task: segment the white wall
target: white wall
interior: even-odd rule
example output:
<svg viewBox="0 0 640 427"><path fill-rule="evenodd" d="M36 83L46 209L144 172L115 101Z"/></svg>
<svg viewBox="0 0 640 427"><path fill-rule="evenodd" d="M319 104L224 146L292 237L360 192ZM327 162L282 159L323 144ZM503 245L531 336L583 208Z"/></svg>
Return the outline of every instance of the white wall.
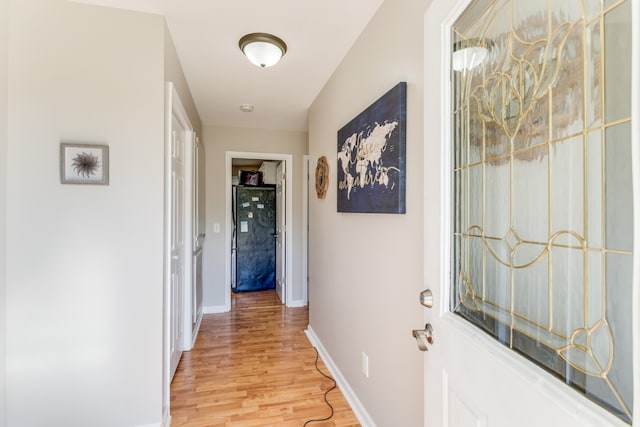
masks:
<svg viewBox="0 0 640 427"><path fill-rule="evenodd" d="M164 50L165 60L164 65L165 81L173 82L174 87L187 114L190 122L196 135L200 141L199 150L199 178L199 192L198 196L199 200L199 212L198 219L199 221L198 230L205 230L205 192L206 184L205 179L204 152L204 146L202 143L202 123L185 76L174 44L167 26L165 24L164 43Z"/></svg>
<svg viewBox="0 0 640 427"><path fill-rule="evenodd" d="M312 105L309 114L309 142L310 162L313 167L320 156L326 155L329 160L329 189L326 199L318 200L313 189L314 181L310 182L310 325L375 423L380 426L417 426L423 424L423 357L411 335L411 330L423 327L423 316L418 297L423 285L422 253L423 177L423 129L422 125L423 97L423 19L427 0L401 2L386 0ZM401 80L408 83L406 152L407 184L405 215L360 214L337 213L336 182L337 131ZM369 356L370 377L366 378L361 372L361 352Z"/></svg>
<svg viewBox="0 0 640 427"><path fill-rule="evenodd" d="M165 80L173 83L187 114L197 136L202 139L202 124L189 87L183 72L181 64L178 57L176 49L167 26L165 24L164 41L164 53L165 57L164 66Z"/></svg>
<svg viewBox="0 0 640 427"><path fill-rule="evenodd" d="M6 182L6 165L7 134L8 82L8 0L0 0L0 427L6 427L6 311L7 307L6 298Z"/></svg>
<svg viewBox="0 0 640 427"><path fill-rule="evenodd" d="M236 151L284 154L293 154L294 167L293 188L293 300L301 300L303 294L302 265L302 158L307 152L307 132L279 131L228 127L204 126L203 131L205 147L206 165L206 238L203 250L204 306L212 309L225 307L225 287L230 286L225 277L225 210L226 206L225 193L225 152ZM220 233L214 233L214 223L220 224L221 229Z"/></svg>
<svg viewBox="0 0 640 427"><path fill-rule="evenodd" d="M118 426L159 425L162 415L162 376L163 190L164 21L161 16L145 15L54 0L18 0L10 3L8 168L7 175L8 426ZM110 184L106 186L61 185L59 181L59 142L64 140L108 144L110 149Z"/></svg>

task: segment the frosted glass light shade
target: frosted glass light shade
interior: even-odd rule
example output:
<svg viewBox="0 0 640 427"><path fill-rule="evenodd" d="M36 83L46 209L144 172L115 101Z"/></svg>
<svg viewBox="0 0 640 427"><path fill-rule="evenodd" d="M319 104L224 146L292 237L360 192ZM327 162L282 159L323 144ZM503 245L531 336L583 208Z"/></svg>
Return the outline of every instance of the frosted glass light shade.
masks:
<svg viewBox="0 0 640 427"><path fill-rule="evenodd" d="M482 39L476 38L474 39L466 39L456 42L453 47L452 62L451 67L456 71L461 71L473 69L482 63L485 59L493 43L493 42L487 39Z"/></svg>
<svg viewBox="0 0 640 427"><path fill-rule="evenodd" d="M286 44L279 37L264 33L252 33L242 37L239 42L239 46L247 58L254 64L263 68L275 65L286 52L287 50Z"/></svg>
<svg viewBox="0 0 640 427"><path fill-rule="evenodd" d="M487 48L483 47L467 47L452 53L452 68L456 71L470 70L481 64L485 58L488 52Z"/></svg>

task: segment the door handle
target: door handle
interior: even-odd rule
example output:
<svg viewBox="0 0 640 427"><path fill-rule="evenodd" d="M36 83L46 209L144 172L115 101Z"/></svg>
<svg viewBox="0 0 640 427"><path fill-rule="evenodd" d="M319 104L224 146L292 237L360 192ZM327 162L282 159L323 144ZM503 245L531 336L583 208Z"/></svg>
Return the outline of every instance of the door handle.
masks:
<svg viewBox="0 0 640 427"><path fill-rule="evenodd" d="M433 334L433 328L431 324L427 323L424 329L413 330L412 335L417 340L417 344L420 351L428 351L428 344L432 345L434 341Z"/></svg>

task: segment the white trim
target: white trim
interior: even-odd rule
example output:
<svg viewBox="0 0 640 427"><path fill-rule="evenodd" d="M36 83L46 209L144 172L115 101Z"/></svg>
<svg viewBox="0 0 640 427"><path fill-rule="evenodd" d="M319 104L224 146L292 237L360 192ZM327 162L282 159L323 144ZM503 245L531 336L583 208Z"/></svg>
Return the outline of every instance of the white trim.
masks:
<svg viewBox="0 0 640 427"><path fill-rule="evenodd" d="M640 284L640 226L640 178L640 131L638 127L640 123L640 70L640 45L635 41L640 40L640 4L634 0L631 4L632 10L632 48L631 56L632 60L632 102L632 139L631 143L632 149L632 167L634 227L633 272L632 311L633 363L633 417L636 421L640 415Z"/></svg>
<svg viewBox="0 0 640 427"><path fill-rule="evenodd" d="M172 418L169 412L169 408L168 407L163 410L163 416L162 421L160 425L162 427L170 427Z"/></svg>
<svg viewBox="0 0 640 427"><path fill-rule="evenodd" d="M302 276L301 280L302 292L302 298L304 305L308 305L309 299L308 261L309 251L308 241L309 235L308 229L309 225L308 217L309 197L309 183L310 179L309 172L309 167L310 155L303 155L303 173L302 216Z"/></svg>
<svg viewBox="0 0 640 427"><path fill-rule="evenodd" d="M169 197L171 185L171 155L170 151L171 129L171 123L168 119L171 115L172 108L171 105L172 83L167 82L165 89L165 130L164 153L165 164L164 165L164 205L163 244L164 248L163 253L164 257L163 262L163 348L162 353L163 357L162 386L162 408L164 420L170 420L169 410L170 404L170 317L170 303L171 299L170 278L171 276L170 219L171 206Z"/></svg>
<svg viewBox="0 0 640 427"><path fill-rule="evenodd" d="M171 116L172 110L171 101L173 90L173 85L170 81L165 84L164 147L164 244L164 251L163 298L162 335L162 409L165 418L170 417L169 410L171 395L171 303L171 186Z"/></svg>
<svg viewBox="0 0 640 427"><path fill-rule="evenodd" d="M182 326L183 330L182 351L189 351L193 347L192 343L194 339L193 334L193 297L194 299L193 284L194 279L193 270L194 261L193 252L193 170L195 134L177 93L174 87L174 100L182 110L179 114L186 114L183 118L176 116L181 122L184 120L188 127L185 151L185 172L184 207L184 224L185 230L184 255L185 259L184 272L183 307L183 317Z"/></svg>
<svg viewBox="0 0 640 427"><path fill-rule="evenodd" d="M307 302L308 301L299 299L300 300L289 300L287 304L287 307L296 308L305 307L307 304Z"/></svg>
<svg viewBox="0 0 640 427"><path fill-rule="evenodd" d="M199 331L203 317L203 313L201 310L196 320L195 325L193 328L191 345L190 349L191 348L192 350L195 345Z"/></svg>
<svg viewBox="0 0 640 427"><path fill-rule="evenodd" d="M336 382L340 390L351 407L356 417L363 427L376 427L375 423L357 396L332 359L320 340L315 333L310 324L305 331L310 343L315 347L324 363Z"/></svg>
<svg viewBox="0 0 640 427"><path fill-rule="evenodd" d="M441 29L441 75L440 96L442 108L440 118L441 139L440 143L441 147L441 178L440 207L441 211L440 220L440 246L442 264L440 268L440 283L446 283L447 287L440 295L440 317L449 312L450 297L449 290L451 283L451 243L449 238L451 230L451 192L452 188L451 175L451 148L449 143L451 136L450 122L451 114L450 110L451 106L450 95L451 91L450 66L450 54L451 28L455 21L466 8L472 0L460 0L447 17L443 22Z"/></svg>
<svg viewBox="0 0 640 427"><path fill-rule="evenodd" d="M285 190L286 206L285 212L286 218L285 241L286 261L285 304L289 307L298 302L292 300L293 290L293 262L292 258L293 252L293 233L292 229L293 217L293 186L295 181L293 178L293 154L287 154L244 152L226 151L225 156L225 264L225 281L224 285L225 291L225 312L231 311L231 237L232 229L231 206L231 189L232 161L234 158L243 159L252 159L277 160L285 162L285 174L286 178L290 184L286 186Z"/></svg>
<svg viewBox="0 0 640 427"><path fill-rule="evenodd" d="M213 314L224 313L230 311L230 310L231 309L226 306L207 306L203 307L203 314Z"/></svg>

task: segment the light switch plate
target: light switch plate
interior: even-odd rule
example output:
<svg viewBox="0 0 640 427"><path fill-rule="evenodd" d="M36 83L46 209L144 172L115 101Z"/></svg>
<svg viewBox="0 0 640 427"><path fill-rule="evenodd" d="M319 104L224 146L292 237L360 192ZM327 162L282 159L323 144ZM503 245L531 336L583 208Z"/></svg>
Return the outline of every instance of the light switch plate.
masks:
<svg viewBox="0 0 640 427"><path fill-rule="evenodd" d="M369 363L368 356L366 353L362 352L361 359L361 367L363 375L367 378L369 378Z"/></svg>

